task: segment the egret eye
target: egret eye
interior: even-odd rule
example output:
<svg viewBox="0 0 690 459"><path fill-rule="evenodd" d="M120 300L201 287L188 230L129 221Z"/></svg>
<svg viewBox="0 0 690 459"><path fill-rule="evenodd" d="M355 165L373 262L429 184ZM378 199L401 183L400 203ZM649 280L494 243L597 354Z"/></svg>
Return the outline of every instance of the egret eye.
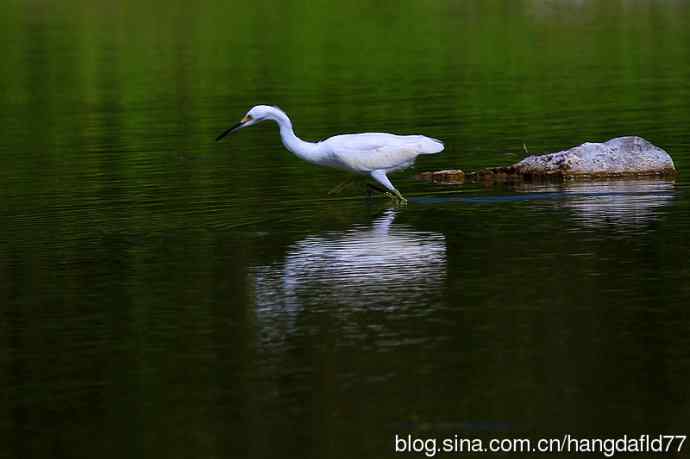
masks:
<svg viewBox="0 0 690 459"><path fill-rule="evenodd" d="M241 121L243 123L247 122L252 120L253 118L252 116L247 114L248 115L245 115Z"/></svg>

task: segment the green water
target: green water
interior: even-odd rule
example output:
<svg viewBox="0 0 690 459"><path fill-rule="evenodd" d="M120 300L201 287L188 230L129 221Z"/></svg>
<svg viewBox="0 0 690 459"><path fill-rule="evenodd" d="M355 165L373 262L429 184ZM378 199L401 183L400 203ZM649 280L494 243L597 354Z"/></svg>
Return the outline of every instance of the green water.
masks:
<svg viewBox="0 0 690 459"><path fill-rule="evenodd" d="M261 457L392 458L394 434L520 436L688 433L690 369L690 186L690 2L627 0L574 1L232 2L58 2L9 0L0 19L0 125L0 308L0 452L10 457ZM282 149L275 125L254 126L218 144L212 140L256 103L278 104L291 115L298 135L313 140L344 132L377 131L420 133L445 140L446 152L421 158L415 171L505 165L523 158L523 143L533 154L635 133L670 151L681 175L674 181L636 181L509 188L439 187L414 180L414 169L392 177L411 204L402 210L352 189L336 199L325 194L343 175L301 162Z"/></svg>

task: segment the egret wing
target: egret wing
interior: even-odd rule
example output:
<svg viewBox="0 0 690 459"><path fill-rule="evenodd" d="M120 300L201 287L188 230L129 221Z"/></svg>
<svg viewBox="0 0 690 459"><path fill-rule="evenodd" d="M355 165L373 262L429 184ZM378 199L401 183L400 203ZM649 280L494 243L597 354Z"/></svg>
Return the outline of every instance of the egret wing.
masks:
<svg viewBox="0 0 690 459"><path fill-rule="evenodd" d="M401 136L392 134L376 133L367 133L363 134L352 134L336 136L326 140L338 161L342 162L345 167L362 172L383 169L396 169L410 164L417 155L437 153L443 150L443 144L437 140L419 135Z"/></svg>

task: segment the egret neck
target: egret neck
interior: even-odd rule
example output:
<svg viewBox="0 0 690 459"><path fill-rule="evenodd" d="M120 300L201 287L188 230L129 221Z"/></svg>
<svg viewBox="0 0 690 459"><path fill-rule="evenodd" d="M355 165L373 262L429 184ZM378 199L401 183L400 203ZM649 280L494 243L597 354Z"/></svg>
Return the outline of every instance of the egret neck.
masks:
<svg viewBox="0 0 690 459"><path fill-rule="evenodd" d="M322 162L323 156L317 147L317 144L304 141L297 137L294 132L291 121L284 112L274 109L271 114L271 117L279 126L281 138L284 146L291 152L302 159L317 164Z"/></svg>

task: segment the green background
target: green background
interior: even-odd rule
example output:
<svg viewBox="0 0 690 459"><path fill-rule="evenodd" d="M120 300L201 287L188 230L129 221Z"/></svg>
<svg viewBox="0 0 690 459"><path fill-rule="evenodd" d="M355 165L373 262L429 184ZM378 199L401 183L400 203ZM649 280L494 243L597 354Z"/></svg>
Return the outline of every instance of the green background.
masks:
<svg viewBox="0 0 690 459"><path fill-rule="evenodd" d="M6 1L0 19L0 191L0 299L0 449L15 457L392 457L394 434L509 436L687 433L690 303L688 167L690 163L690 3L683 1L624 0L544 1L535 0L334 2ZM353 188L337 199L325 194L344 175L303 163L282 148L275 126L261 124L215 144L214 137L258 103L279 104L291 117L298 135L311 141L346 132L375 131L424 134L445 140L446 152L418 160L417 170L469 169L514 163L528 150L534 154L624 135L640 135L670 152L681 174L676 180L509 188L476 186L438 187L415 181L413 170L392 177L411 205L397 211Z"/></svg>

